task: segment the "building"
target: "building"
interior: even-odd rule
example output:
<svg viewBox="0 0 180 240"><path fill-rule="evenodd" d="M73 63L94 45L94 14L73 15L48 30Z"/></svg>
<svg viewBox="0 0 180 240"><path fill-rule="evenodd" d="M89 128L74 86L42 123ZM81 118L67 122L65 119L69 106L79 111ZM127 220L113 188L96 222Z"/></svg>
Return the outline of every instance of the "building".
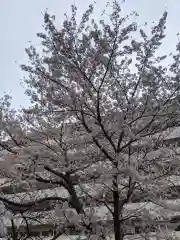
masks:
<svg viewBox="0 0 180 240"><path fill-rule="evenodd" d="M135 213L139 213L139 218L132 218L126 221L126 236L125 240L137 239L139 240L148 238L144 238L149 236L151 240L155 240L155 233L159 228L159 239L163 239L162 233L169 234L169 239L173 235L175 239L180 239L180 208L179 206L179 211L171 210L163 210L163 207L157 205L144 199L144 197L142 202L140 194L135 194L125 208L123 213L127 215ZM25 239L43 239L52 240L58 233L57 223L63 223L63 218L57 216L55 200L51 200L38 204L27 210L27 208L23 209L21 207L21 213L19 213L19 208L8 203L5 203L5 207L4 211L9 214L6 214L1 211L1 217L6 228L7 233L12 236L13 232L13 224L15 223L18 233L23 237L28 233L29 237ZM26 181L17 183L9 183L7 178L1 178L0 190L3 197L16 202L29 201L32 199L38 199L44 197L53 197L55 194L59 197L67 197L67 191L62 187L58 187L58 184L46 183L39 181L31 181L28 187ZM180 206L180 199L179 195L180 187L180 176L172 176L168 178L169 189L162 200L167 204L174 204ZM179 141L180 137L180 127L171 132L165 140L167 145ZM97 216L104 217L107 212L107 208L103 206L95 206ZM79 236L76 230L70 229L68 233L71 239L77 239ZM141 215L145 210L149 212L153 221L149 219L144 220ZM62 235L56 239L64 240L69 239L67 235ZM108 218L109 224L111 224L112 219ZM2 239L4 238L1 230ZM13 223L11 218L13 214ZM83 239L86 237L82 236L80 237Z"/></svg>

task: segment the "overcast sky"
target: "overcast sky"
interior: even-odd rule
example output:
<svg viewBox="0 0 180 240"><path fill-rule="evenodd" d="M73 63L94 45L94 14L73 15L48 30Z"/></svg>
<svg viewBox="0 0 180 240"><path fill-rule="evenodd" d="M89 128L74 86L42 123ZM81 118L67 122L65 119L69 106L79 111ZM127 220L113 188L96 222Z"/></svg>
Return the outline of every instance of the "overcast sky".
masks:
<svg viewBox="0 0 180 240"><path fill-rule="evenodd" d="M50 13L55 14L57 21L62 22L65 13L70 11L70 5L75 2L79 10L79 13L83 13L86 8L93 1L89 0L35 0L0 0L0 33L1 31L0 40L0 97L4 96L4 92L12 95L13 99L13 106L17 108L21 105L26 106L29 104L27 97L24 94L24 90L20 84L21 79L23 78L24 74L20 69L18 64L27 62L27 58L24 51L25 47L27 47L30 40L36 47L38 43L36 36L36 32L41 32L42 28L43 20L42 12L48 9ZM169 52L173 50L177 39L176 33L180 32L180 0L126 0L124 7L124 11L128 12L134 10L135 10L140 14L139 23L147 22L152 23L153 20L158 20L166 8L169 12L168 19L167 32L168 36L163 46L162 51ZM97 4L95 13L98 19L102 9L105 5L106 0L96 0Z"/></svg>

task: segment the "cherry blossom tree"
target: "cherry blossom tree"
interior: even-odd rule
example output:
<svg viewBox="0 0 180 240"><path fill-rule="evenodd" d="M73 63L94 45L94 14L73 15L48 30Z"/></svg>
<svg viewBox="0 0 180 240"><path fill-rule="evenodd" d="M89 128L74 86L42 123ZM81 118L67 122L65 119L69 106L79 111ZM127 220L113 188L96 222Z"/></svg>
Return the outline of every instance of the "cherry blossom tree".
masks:
<svg viewBox="0 0 180 240"><path fill-rule="evenodd" d="M153 25L148 33L136 22L130 21L137 15L136 11L124 17L120 5L114 0L112 6L108 4L105 13L108 20L96 21L93 16L94 5L90 5L79 24L76 20L77 7L72 6L72 16L66 16L61 28L56 27L56 18L45 12L44 17L44 23L45 33L38 33L42 46L42 54L32 46L26 49L30 64L20 66L29 75L24 81L27 87L26 93L31 99L31 106L17 113L10 109L6 99L1 103L2 107L1 122L2 136L1 147L8 153L4 176L26 183L26 192L27 198L18 200L7 198L6 194L1 194L0 199L9 210L15 215L20 213L27 217L30 211L45 203L50 205L46 215L52 223L56 223L56 233L52 239L58 238L62 234L68 234L72 231L76 231L80 235L92 239L106 239L111 236L116 240L124 240L126 235L135 233L135 229L145 238L150 232L154 232L159 240L165 233L159 228L162 222L170 223L169 218L180 212L180 201L166 200L173 194L178 198L179 194L175 185L180 172L178 143L171 134L178 129L180 121L179 91L180 87L180 42L176 46L176 53L168 55L160 55L159 50L165 37L167 12ZM32 189L37 190L39 184L52 189L48 193L37 195ZM170 65L166 64L165 58L169 59ZM14 169L9 169L12 164ZM6 156L3 151L2 157Z"/></svg>

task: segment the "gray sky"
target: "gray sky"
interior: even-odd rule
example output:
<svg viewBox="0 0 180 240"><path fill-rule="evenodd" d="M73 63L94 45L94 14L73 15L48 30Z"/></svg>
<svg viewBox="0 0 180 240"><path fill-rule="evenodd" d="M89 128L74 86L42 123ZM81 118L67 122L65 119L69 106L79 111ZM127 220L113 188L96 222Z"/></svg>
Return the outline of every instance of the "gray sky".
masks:
<svg viewBox="0 0 180 240"><path fill-rule="evenodd" d="M36 35L37 32L41 32L43 21L42 11L43 13L47 7L49 12L56 15L57 22L62 22L64 12L69 12L71 4L76 3L79 13L82 13L93 0L65 0L67 1L59 0L15 0L0 0L0 30L1 34L0 41L0 97L4 96L4 92L12 95L13 99L12 106L18 108L20 105L27 106L29 102L26 96L24 96L24 90L20 84L20 80L23 78L24 74L20 69L18 64L27 62L27 58L23 49L28 46L30 40L34 44L32 45L38 46ZM177 38L176 33L180 31L180 0L126 0L126 4L124 5L124 9L127 13L132 10L136 10L140 14L139 23L148 22L150 23L154 20L158 20L166 8L169 12L168 19L167 32L168 36L163 46L162 51L167 52L173 51ZM106 0L96 0L97 4L95 14L98 18L102 9L105 5Z"/></svg>

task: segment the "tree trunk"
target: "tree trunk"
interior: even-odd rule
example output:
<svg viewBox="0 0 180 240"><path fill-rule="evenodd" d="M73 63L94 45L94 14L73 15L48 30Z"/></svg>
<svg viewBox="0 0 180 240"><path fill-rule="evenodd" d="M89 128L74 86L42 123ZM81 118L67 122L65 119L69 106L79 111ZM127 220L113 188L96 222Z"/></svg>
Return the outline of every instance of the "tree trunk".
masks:
<svg viewBox="0 0 180 240"><path fill-rule="evenodd" d="M114 176L113 179L113 194L114 210L113 214L114 228L114 234L115 240L123 240L124 236L122 227L120 221L120 214L121 208L120 210L119 194L118 187L117 176Z"/></svg>

